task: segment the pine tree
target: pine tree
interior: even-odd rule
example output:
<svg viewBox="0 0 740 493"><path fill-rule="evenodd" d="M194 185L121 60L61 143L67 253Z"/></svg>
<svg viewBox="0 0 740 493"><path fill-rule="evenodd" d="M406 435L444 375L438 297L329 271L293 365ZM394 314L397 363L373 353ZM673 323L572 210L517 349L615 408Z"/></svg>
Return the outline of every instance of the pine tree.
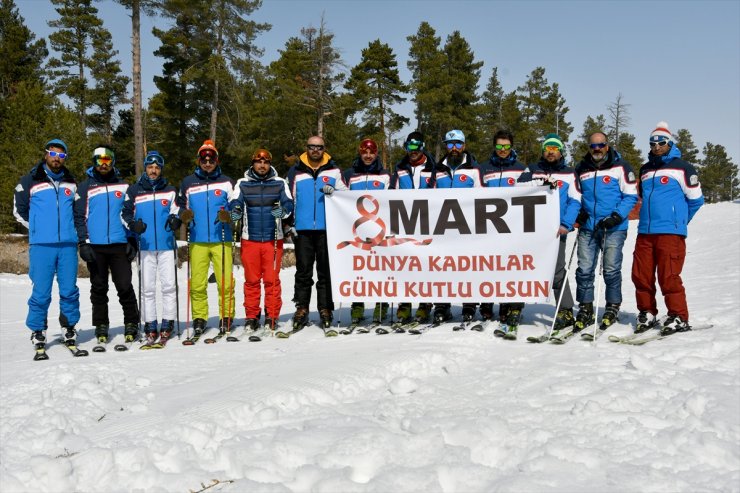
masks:
<svg viewBox="0 0 740 493"><path fill-rule="evenodd" d="M435 119L443 110L448 97L447 88L448 80L444 70L446 56L440 48L441 40L428 22L422 21L415 35L406 37L410 44L407 66L412 75L410 86L414 98L415 106L416 128L423 133L429 144L436 139L439 147L438 137L443 133L442 126Z"/></svg>
<svg viewBox="0 0 740 493"><path fill-rule="evenodd" d="M52 47L59 55L50 59L48 66L52 69L49 75L54 83L55 94L64 94L73 102L80 122L87 127L87 112L91 105L90 94L86 72L92 65L92 60L90 54L90 48L97 31L102 28L103 23L98 14L98 10L92 4L92 0L51 0L60 16L56 19L48 22L49 26L57 30L48 36Z"/></svg>
<svg viewBox="0 0 740 493"><path fill-rule="evenodd" d="M41 39L34 41L35 36L26 26L13 0L3 0L0 4L0 25L2 29L2 36L0 36L0 101L12 96L15 86L22 81L41 84L43 80L43 73L41 65L48 53L45 40ZM6 121L2 117L0 121Z"/></svg>
<svg viewBox="0 0 740 493"><path fill-rule="evenodd" d="M701 162L699 158L699 150L693 140L691 133L686 129L679 129L675 134L675 143L681 152L683 160L692 164L700 166Z"/></svg>
<svg viewBox="0 0 740 493"><path fill-rule="evenodd" d="M354 103L361 114L361 118L364 124L362 128L362 136L376 139L380 144L382 161L388 164L388 154L387 149L390 144L388 139L392 131L397 131L408 123L408 119L393 111L392 105L401 103L407 99L401 95L408 91L408 87L401 81L398 71L396 57L389 45L381 43L379 39L369 43L368 47L362 50L362 58L359 64L353 68L345 87L354 98Z"/></svg>
<svg viewBox="0 0 740 493"><path fill-rule="evenodd" d="M620 146L620 138L622 134L628 126L630 122L629 111L630 104L625 103L623 95L619 93L614 102L610 103L607 108L610 118L608 130L611 136L610 140L616 148Z"/></svg>
<svg viewBox="0 0 740 493"><path fill-rule="evenodd" d="M628 162L632 167L634 172L637 173L644 162L641 151L635 145L636 138L633 134L626 132L622 132L622 133L618 140L620 145L616 149L620 154L624 160Z"/></svg>
<svg viewBox="0 0 740 493"><path fill-rule="evenodd" d="M712 203L723 201L732 200L738 195L738 167L729 157L724 146L707 142L702 151L705 157L702 161L702 165L698 170L703 193L706 201Z"/></svg>
<svg viewBox="0 0 740 493"><path fill-rule="evenodd" d="M121 74L120 62L115 58L119 51L114 50L110 33L106 30L100 29L93 34L93 41L92 45L94 50L90 66L92 75L96 86L91 90L89 99L92 106L97 107L99 111L89 114L89 123L107 144L111 143L114 124L113 120L117 106L128 102L127 93L127 86L130 79Z"/></svg>
<svg viewBox="0 0 740 493"><path fill-rule="evenodd" d="M479 123L479 131L481 135L485 136L482 142L489 146L493 145L492 137L498 129L504 128L503 119L503 106L505 94L498 78L498 68L494 67L492 71L485 90L482 95L478 113Z"/></svg>

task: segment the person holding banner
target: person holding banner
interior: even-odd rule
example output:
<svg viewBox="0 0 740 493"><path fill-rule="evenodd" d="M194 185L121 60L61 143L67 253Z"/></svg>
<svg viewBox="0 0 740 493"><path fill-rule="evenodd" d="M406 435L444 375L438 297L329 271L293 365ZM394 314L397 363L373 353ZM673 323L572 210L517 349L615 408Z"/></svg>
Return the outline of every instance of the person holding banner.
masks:
<svg viewBox="0 0 740 493"><path fill-rule="evenodd" d="M559 191L560 217L560 225L557 232L560 241L553 283L553 288L556 298L560 303L556 316L553 335L557 335L558 331L574 325L575 321L573 310L574 301L566 275L566 261L565 256L567 234L574 229L574 224L581 208L581 193L577 177L574 168L567 166L565 162L563 142L556 133L547 134L542 144L542 154L540 160L535 164L530 165L530 171L528 175L521 177L522 181L530 180L536 184L548 185L553 188L557 187Z"/></svg>
<svg viewBox="0 0 740 493"><path fill-rule="evenodd" d="M479 166L474 157L466 148L465 135L461 130L453 129L445 135L444 143L448 153L441 159L439 167L444 170L444 174L437 174L435 181L435 188L482 188L482 178ZM436 303L434 309L434 323L443 323L452 319L451 303ZM477 307L477 303L463 303L462 318L464 323L472 322Z"/></svg>
<svg viewBox="0 0 740 493"><path fill-rule="evenodd" d="M334 306L331 288L330 270L326 230L325 207L325 197L330 195L336 190L348 190L341 176L341 171L329 154L325 152L325 142L321 136L312 136L307 141L306 150L298 159L297 163L290 168L287 176L289 187L295 202L294 214L296 269L294 299L296 309L293 319L293 330L301 330L308 322L308 311L311 295L311 289L314 283L313 278L314 263L316 263L317 277L316 287L317 301L322 326L327 335L336 335L335 331L327 330L331 327Z"/></svg>
<svg viewBox="0 0 740 493"><path fill-rule="evenodd" d="M516 186L527 169L525 165L518 161L516 152L513 147L515 137L509 130L499 130L494 135L494 152L487 162L481 165L481 172L483 176L483 184L487 187L509 187ZM525 303L502 303L499 308L499 319L501 323L507 325L509 329L518 327L521 319L521 314ZM481 317L485 320L493 319L493 303L481 303L480 308Z"/></svg>
<svg viewBox="0 0 740 493"><path fill-rule="evenodd" d="M266 149L258 149L252 154L251 166L237 182L230 205L232 218L235 223L242 219L241 242L241 259L244 270L244 305L246 316L246 327L252 330L257 330L259 326L260 305L262 286L264 286L264 327L273 331L278 320L282 306L282 294L279 274L283 253L283 233L282 220L290 216L295 208L288 186L287 181L277 175L277 171L272 166L272 154Z"/></svg>
<svg viewBox="0 0 740 493"><path fill-rule="evenodd" d="M389 188L391 178L389 173L385 168L379 157L377 143L372 139L366 138L360 142L357 158L353 161L352 167L343 171L343 178L350 190L383 190ZM347 332L351 333L364 319L364 302L353 302L351 308L351 324ZM386 316L390 304L383 302L378 302L374 308L373 317L373 323L380 323Z"/></svg>
<svg viewBox="0 0 740 493"><path fill-rule="evenodd" d="M436 169L437 165L434 159L425 149L424 135L420 132L415 131L408 134L404 144L406 155L396 165L391 181L390 189L416 189L429 188L429 184L433 177L432 170ZM411 314L412 310L411 303L404 302L399 304L396 314L398 326L413 322ZM432 303L420 303L415 314L415 319L420 323L428 323L431 314Z"/></svg>

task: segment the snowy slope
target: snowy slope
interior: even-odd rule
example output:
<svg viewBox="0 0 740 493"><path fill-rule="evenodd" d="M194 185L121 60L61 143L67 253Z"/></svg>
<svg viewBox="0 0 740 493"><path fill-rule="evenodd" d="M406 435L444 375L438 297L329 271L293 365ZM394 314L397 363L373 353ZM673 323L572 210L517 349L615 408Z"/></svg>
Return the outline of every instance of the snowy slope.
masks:
<svg viewBox="0 0 740 493"><path fill-rule="evenodd" d="M539 334L551 320L552 306L528 306L518 342L493 338L490 333L451 332L452 323L420 336L359 334L328 339L312 326L290 339L184 347L175 340L165 350L95 353L86 358L72 358L62 346L50 347L50 361L34 362L24 323L30 283L26 276L0 275L2 345L0 351L0 491L108 492L125 491L198 491L218 481L209 491L331 492L650 491L740 491L740 202L704 206L691 225L685 271L692 324L712 323L713 329L677 335L639 347L613 344L601 338L595 346L576 339L563 346L526 344L524 336ZM623 321L608 332L625 335L636 314L630 272L635 233L633 223L625 254ZM292 316L292 269L283 271L285 322ZM90 321L89 283L82 279L83 321ZM122 316L113 292L112 321L120 338ZM90 349L91 328L81 333L82 346ZM58 312L53 306L49 319L55 320ZM180 287L187 285L183 268ZM349 320L346 306L341 319Z"/></svg>

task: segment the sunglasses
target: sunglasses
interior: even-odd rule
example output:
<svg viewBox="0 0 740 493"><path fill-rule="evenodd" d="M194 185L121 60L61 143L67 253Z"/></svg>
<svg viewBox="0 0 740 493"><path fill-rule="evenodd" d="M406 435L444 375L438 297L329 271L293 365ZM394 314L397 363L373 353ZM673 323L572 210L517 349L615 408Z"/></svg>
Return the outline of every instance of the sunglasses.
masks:
<svg viewBox="0 0 740 493"><path fill-rule="evenodd" d="M496 150L507 150L511 149L512 146L509 144L496 144L495 147Z"/></svg>
<svg viewBox="0 0 740 493"><path fill-rule="evenodd" d="M324 145L308 144L307 147L308 150L317 151L322 150L324 149Z"/></svg>
<svg viewBox="0 0 740 493"><path fill-rule="evenodd" d="M407 142L405 145L405 149L408 151L416 151L420 150L424 147L424 143L419 141L412 140L412 141Z"/></svg>
<svg viewBox="0 0 740 493"><path fill-rule="evenodd" d="M547 145L549 146L545 146L545 151L552 152L560 152L561 148L559 146L551 145Z"/></svg>
<svg viewBox="0 0 740 493"><path fill-rule="evenodd" d="M96 156L96 166L99 166L103 164L108 164L112 163L113 159L111 156Z"/></svg>
<svg viewBox="0 0 740 493"><path fill-rule="evenodd" d="M669 143L668 142L667 140L660 140L662 141L654 142L650 142L649 145L651 147L657 147L655 146L661 147L665 146Z"/></svg>
<svg viewBox="0 0 740 493"><path fill-rule="evenodd" d="M447 149L454 149L452 148L461 149L464 145L464 143L460 142L448 142L447 144L446 142Z"/></svg>
<svg viewBox="0 0 740 493"><path fill-rule="evenodd" d="M50 157L59 157L60 159L64 159L67 157L67 153L54 151L50 150L46 150Z"/></svg>
<svg viewBox="0 0 740 493"><path fill-rule="evenodd" d="M591 149L602 149L608 145L605 143L592 143L589 145Z"/></svg>

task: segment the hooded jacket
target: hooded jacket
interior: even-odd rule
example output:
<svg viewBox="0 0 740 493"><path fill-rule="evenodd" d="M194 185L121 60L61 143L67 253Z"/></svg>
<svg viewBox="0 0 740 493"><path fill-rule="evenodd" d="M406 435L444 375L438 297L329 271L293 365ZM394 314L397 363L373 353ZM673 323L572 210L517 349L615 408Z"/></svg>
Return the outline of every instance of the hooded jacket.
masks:
<svg viewBox="0 0 740 493"><path fill-rule="evenodd" d="M278 176L276 170L271 166L265 177L260 177L251 166L245 173L244 178L238 179L230 205L232 211L237 205L243 209L242 221L241 238L245 240L264 242L283 238L283 229L280 223L276 226L276 220L271 213L272 209L277 201L287 214L283 219L288 217L294 212L294 203L286 180Z"/></svg>
<svg viewBox="0 0 740 493"><path fill-rule="evenodd" d="M434 184L434 188L479 188L483 186L482 175L479 167L474 156L467 151L463 151L464 161L459 166L453 169L447 162L449 157L449 153L443 157L438 167L444 172L438 171L435 175Z"/></svg>
<svg viewBox="0 0 740 493"><path fill-rule="evenodd" d="M623 160L618 152L610 148L604 161L598 164L594 162L590 152L586 154L576 168L581 194L581 207L588 214L588 218L582 228L593 231L600 220L610 216L614 212L618 213L624 220L609 231L615 231L628 230L628 215L638 200L635 175L630 164Z"/></svg>
<svg viewBox="0 0 740 493"><path fill-rule="evenodd" d="M44 168L46 163L42 161L31 169L30 173L22 177L15 189L13 210L17 221L29 229L29 244L78 243L78 238L74 220L74 203L77 187L75 180L66 167L62 167L62 176L57 185L48 175Z"/></svg>
<svg viewBox="0 0 740 493"><path fill-rule="evenodd" d="M408 154L403 157L401 161L396 164L394 173L391 180L391 188L396 189L415 189L430 188L430 184L434 178L434 174L432 170L437 170L438 165L433 157L425 151L422 152L425 158L424 164L412 165ZM444 170L440 166L439 171Z"/></svg>
<svg viewBox="0 0 740 493"><path fill-rule="evenodd" d="M648 162L641 167L638 191L643 200L640 210L638 233L645 234L673 234L687 236L687 226L698 210L705 203L697 172L694 166L682 160L680 151L674 143L669 152L663 156L656 156L651 152L648 157Z"/></svg>
<svg viewBox="0 0 740 493"><path fill-rule="evenodd" d="M489 187L511 187L516 186L522 176L527 170L526 166L517 160L517 155L516 151L512 149L510 155L504 160L494 153L487 162L480 165L484 186Z"/></svg>
<svg viewBox="0 0 740 493"><path fill-rule="evenodd" d="M87 177L78 187L74 207L75 224L79 240L99 245L126 243L129 234L120 219L121 211L129 185L121 180L118 170L114 167L108 175L103 175L94 167L89 167L86 172Z"/></svg>
<svg viewBox="0 0 740 493"><path fill-rule="evenodd" d="M121 220L123 224L129 225L140 218L148 227L140 237L141 250L149 251L173 250L175 243L174 233L167 226L167 220L170 215L177 215L179 211L176 198L177 192L176 188L168 183L167 179L161 176L152 183L144 172L137 182L129 187L121 213Z"/></svg>
<svg viewBox="0 0 740 493"><path fill-rule="evenodd" d="M177 204L180 209L191 209L195 217L189 227L189 241L193 242L214 243L220 243L222 239L230 241L232 237L232 223L221 223L217 221L217 215L219 210L228 208L229 199L233 191L233 181L227 176L222 174L220 166L210 173L205 172L197 165L194 173L184 178L181 184L180 191L177 197Z"/></svg>
<svg viewBox="0 0 740 493"><path fill-rule="evenodd" d="M340 169L328 153L324 153L322 164L316 169L311 168L307 163L309 158L305 152L299 158L298 162L289 169L287 177L290 191L294 200L294 225L297 230L326 230L325 207L325 198L322 188L326 185L330 185L336 190L344 190L348 189L342 178Z"/></svg>
<svg viewBox="0 0 740 493"><path fill-rule="evenodd" d="M380 190L390 188L391 177L388 171L384 167L379 158L377 158L367 167L359 156L353 162L351 168L346 169L343 173L343 180L351 190Z"/></svg>

